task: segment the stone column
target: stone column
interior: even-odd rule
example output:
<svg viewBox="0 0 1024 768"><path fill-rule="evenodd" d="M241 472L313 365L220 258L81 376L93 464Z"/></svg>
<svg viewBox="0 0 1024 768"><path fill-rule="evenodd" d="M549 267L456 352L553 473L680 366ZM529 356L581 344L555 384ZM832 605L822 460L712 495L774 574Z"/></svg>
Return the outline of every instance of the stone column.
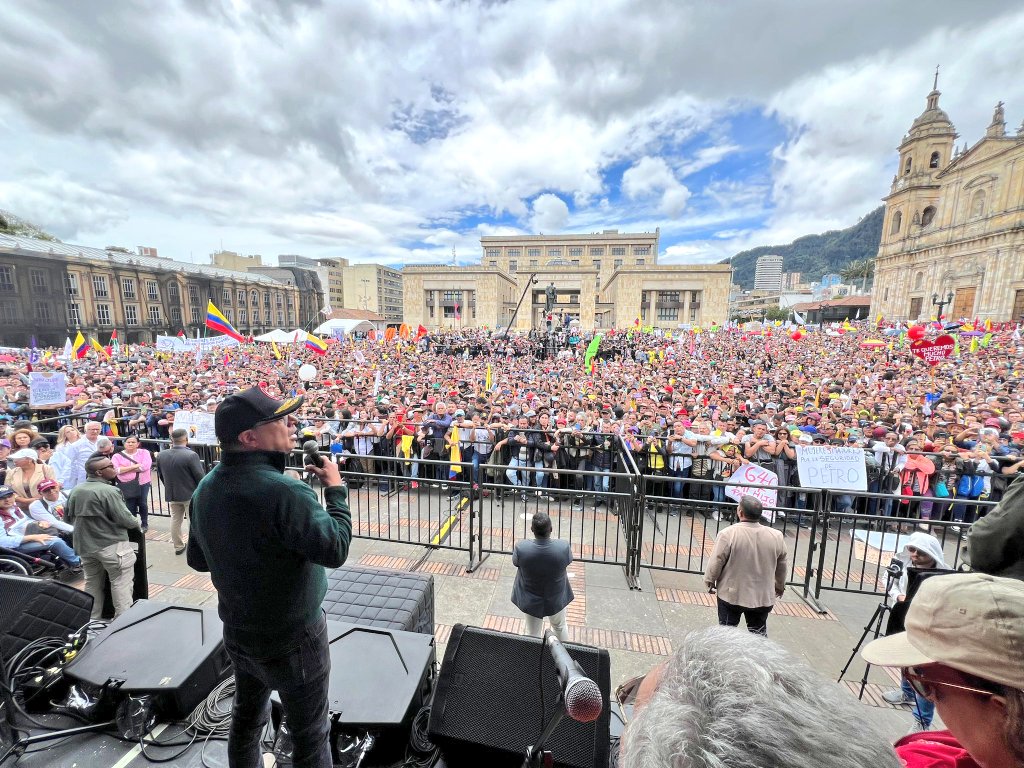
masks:
<svg viewBox="0 0 1024 768"><path fill-rule="evenodd" d="M691 290L683 290L681 293L681 299L682 309L680 318L678 322L683 323L690 323L690 302Z"/></svg>

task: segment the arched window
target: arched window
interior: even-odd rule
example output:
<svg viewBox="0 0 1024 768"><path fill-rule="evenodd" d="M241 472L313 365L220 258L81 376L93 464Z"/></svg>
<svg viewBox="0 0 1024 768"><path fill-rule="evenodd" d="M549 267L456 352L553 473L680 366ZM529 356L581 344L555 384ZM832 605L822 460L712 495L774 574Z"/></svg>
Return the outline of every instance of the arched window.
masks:
<svg viewBox="0 0 1024 768"><path fill-rule="evenodd" d="M901 211L896 211L893 216L891 222L890 234L896 234L900 232L902 221L902 215Z"/></svg>
<svg viewBox="0 0 1024 768"><path fill-rule="evenodd" d="M909 175L911 171L912 165L912 156L907 156L905 160L904 167L904 175Z"/></svg>
<svg viewBox="0 0 1024 768"><path fill-rule="evenodd" d="M915 276L914 286L914 290L920 290L923 288L924 274L923 272L918 272Z"/></svg>
<svg viewBox="0 0 1024 768"><path fill-rule="evenodd" d="M940 161L940 154L937 150L931 154L929 162L929 168L935 169L939 167Z"/></svg>
<svg viewBox="0 0 1024 768"><path fill-rule="evenodd" d="M922 227L927 227L933 222L936 212L936 208L933 206L928 206L922 211L921 224Z"/></svg>
<svg viewBox="0 0 1024 768"><path fill-rule="evenodd" d="M985 215L985 203L986 199L984 190L978 189L972 196L971 202L970 219L979 218Z"/></svg>

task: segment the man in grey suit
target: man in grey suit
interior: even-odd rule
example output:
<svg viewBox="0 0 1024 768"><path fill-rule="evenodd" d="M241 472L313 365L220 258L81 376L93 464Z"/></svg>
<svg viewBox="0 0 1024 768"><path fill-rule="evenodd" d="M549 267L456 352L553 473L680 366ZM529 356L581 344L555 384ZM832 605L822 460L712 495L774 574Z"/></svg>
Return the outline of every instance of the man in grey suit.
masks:
<svg viewBox="0 0 1024 768"><path fill-rule="evenodd" d="M704 579L710 593L717 594L719 621L722 625L737 626L741 616L745 618L747 630L767 636L766 622L777 598L783 595L786 581L788 552L783 534L773 528L761 525L762 503L751 495L743 495L737 507L739 521L720 532L717 538Z"/></svg>
<svg viewBox="0 0 1024 768"><path fill-rule="evenodd" d="M568 640L564 609L575 598L567 577L566 569L573 559L569 542L559 539L551 540L552 525L549 515L543 512L536 512L533 517L531 526L535 539L516 542L511 560L518 569L512 592L512 601L525 615L527 634L541 637L543 630L543 619L547 617L556 636L563 642Z"/></svg>
<svg viewBox="0 0 1024 768"><path fill-rule="evenodd" d="M182 536L183 521L188 513L190 501L193 493L206 472L198 455L188 447L188 432L184 429L174 429L171 434L171 447L158 453L156 462L158 476L164 485L164 495L169 504L171 515L171 537L176 555L180 555L186 550Z"/></svg>

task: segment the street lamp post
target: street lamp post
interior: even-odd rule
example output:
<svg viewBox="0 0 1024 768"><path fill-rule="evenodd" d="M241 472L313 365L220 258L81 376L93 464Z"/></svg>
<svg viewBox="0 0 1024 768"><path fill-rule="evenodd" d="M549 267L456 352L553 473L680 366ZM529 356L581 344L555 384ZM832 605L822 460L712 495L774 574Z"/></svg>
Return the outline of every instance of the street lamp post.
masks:
<svg viewBox="0 0 1024 768"><path fill-rule="evenodd" d="M932 300L932 304L938 307L938 309L936 317L941 320L943 316L943 312L944 308L952 303L954 296L953 292L949 291L945 300L940 300L939 294L933 292Z"/></svg>

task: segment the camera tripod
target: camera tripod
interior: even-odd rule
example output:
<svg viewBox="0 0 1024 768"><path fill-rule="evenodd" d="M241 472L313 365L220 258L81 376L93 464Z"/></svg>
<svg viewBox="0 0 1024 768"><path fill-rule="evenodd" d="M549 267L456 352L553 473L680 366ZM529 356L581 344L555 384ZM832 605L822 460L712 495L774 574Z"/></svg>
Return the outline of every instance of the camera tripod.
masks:
<svg viewBox="0 0 1024 768"><path fill-rule="evenodd" d="M885 570L887 577L883 598L864 627L863 631L852 651L836 682L841 682L857 655L869 634L876 640L882 633L883 622L893 607L889 601L889 593L894 581L902 575L903 569L903 563L895 558ZM863 697L871 667L871 663L865 663L865 670L860 682L860 688L858 694L859 701Z"/></svg>

